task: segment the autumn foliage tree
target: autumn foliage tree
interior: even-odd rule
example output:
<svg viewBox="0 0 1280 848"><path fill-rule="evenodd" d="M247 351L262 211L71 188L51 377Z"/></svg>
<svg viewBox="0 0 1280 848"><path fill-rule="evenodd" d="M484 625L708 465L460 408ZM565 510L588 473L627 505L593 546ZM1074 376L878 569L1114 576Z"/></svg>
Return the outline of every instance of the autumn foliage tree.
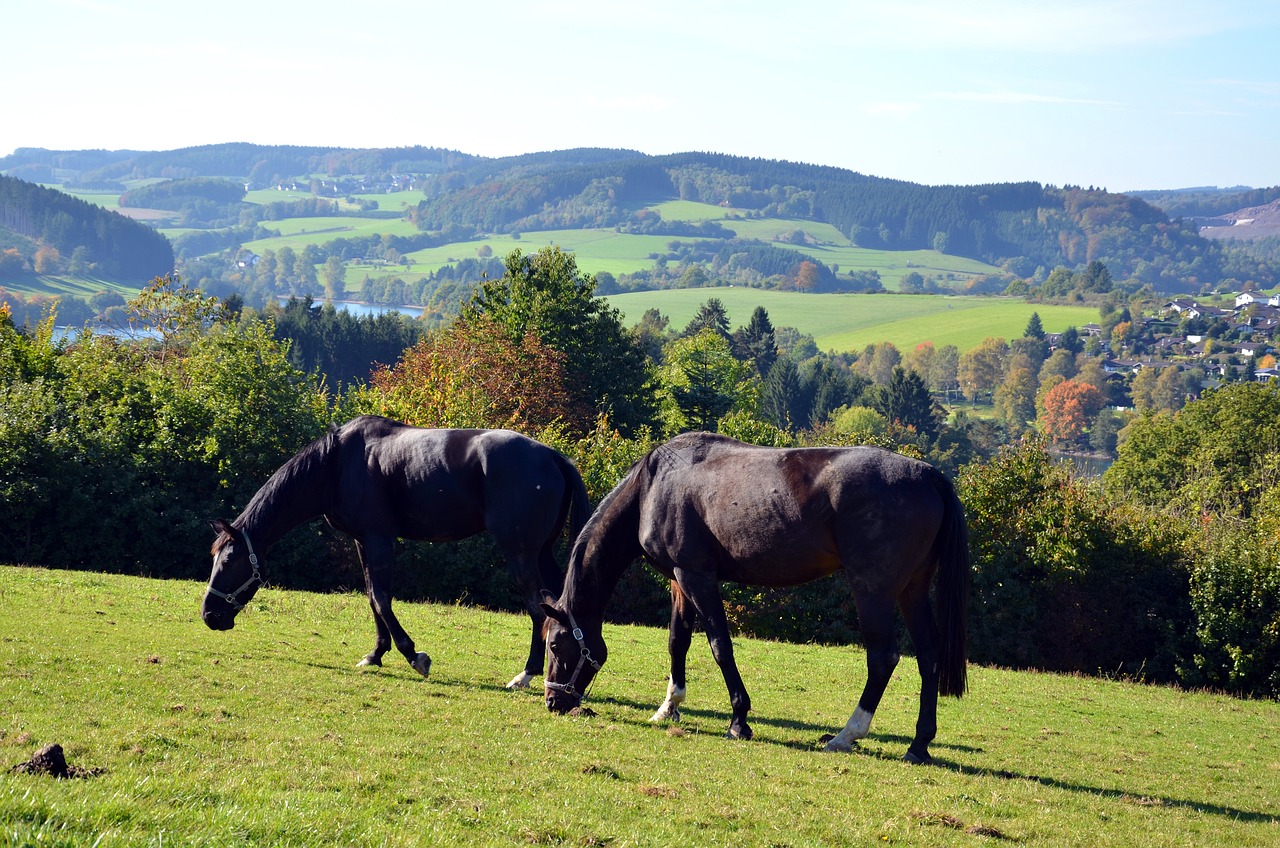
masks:
<svg viewBox="0 0 1280 848"><path fill-rule="evenodd" d="M1041 420L1046 432L1055 443L1070 444L1078 442L1089 424L1106 403L1106 399L1097 388L1089 384L1069 379L1058 383L1044 397L1044 412Z"/></svg>
<svg viewBox="0 0 1280 848"><path fill-rule="evenodd" d="M437 427L507 428L531 432L558 420L582 420L587 413L577 407L566 387L565 355L543 343L535 332L527 332L517 343L511 340L504 327L491 318L483 315L456 322L424 338L406 352L394 367L383 366L373 373L369 387L358 392L357 406L361 411L383 415L418 426Z"/></svg>

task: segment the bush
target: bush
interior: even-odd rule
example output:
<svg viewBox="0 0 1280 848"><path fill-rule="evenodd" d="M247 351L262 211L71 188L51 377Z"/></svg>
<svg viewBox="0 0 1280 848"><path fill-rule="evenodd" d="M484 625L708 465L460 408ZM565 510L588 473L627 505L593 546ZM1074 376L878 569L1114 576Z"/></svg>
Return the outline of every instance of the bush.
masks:
<svg viewBox="0 0 1280 848"><path fill-rule="evenodd" d="M1099 488L1077 479L1069 464L1053 462L1041 442L1031 441L1003 451L990 462L965 466L958 485L969 523L974 572L970 614L970 657L978 662L1052 670L1112 674L1154 681L1175 681L1191 626L1186 569L1178 526L1147 510L1106 500Z"/></svg>
<svg viewBox="0 0 1280 848"><path fill-rule="evenodd" d="M1221 523L1208 525L1196 540L1190 592L1198 642L1193 654L1181 669L1185 683L1218 688L1238 694L1274 698L1280 697L1280 537L1259 527Z"/></svg>

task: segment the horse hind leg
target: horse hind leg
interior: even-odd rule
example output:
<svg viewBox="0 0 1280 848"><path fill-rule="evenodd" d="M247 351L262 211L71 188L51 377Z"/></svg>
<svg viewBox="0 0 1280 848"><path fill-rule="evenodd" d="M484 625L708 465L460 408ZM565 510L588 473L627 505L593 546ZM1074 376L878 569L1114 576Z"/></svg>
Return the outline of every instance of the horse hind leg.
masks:
<svg viewBox="0 0 1280 848"><path fill-rule="evenodd" d="M357 663L357 667L382 667L382 656L391 648L391 638L383 621L374 611L374 618L376 630L376 641L374 649Z"/></svg>
<svg viewBox="0 0 1280 848"><path fill-rule="evenodd" d="M554 579L555 563L548 546L537 563L524 556L513 556L508 558L509 568L515 581L524 595L527 610L531 620L531 634L529 651L524 669L506 684L506 689L517 690L527 689L535 678L543 672L546 660L545 653L546 648L542 633L546 617L542 610L542 589L557 586L559 581ZM548 567L552 573L548 575Z"/></svg>
<svg viewBox="0 0 1280 848"><path fill-rule="evenodd" d="M937 734L937 704L939 688L939 636L926 586L923 591L914 592L903 600L902 609L917 656L917 662L921 679L920 702L915 736L904 757L907 762L922 764L931 762L928 747Z"/></svg>
<svg viewBox="0 0 1280 848"><path fill-rule="evenodd" d="M681 591L677 583L673 581L671 585L672 603L669 633L669 649L671 668L665 700L650 719L651 722L673 721L678 723L681 719L680 706L686 698L686 661L691 642L696 613Z"/></svg>
<svg viewBox="0 0 1280 848"><path fill-rule="evenodd" d="M894 607L892 602L881 599L857 599L859 622L867 652L868 677L857 706L844 728L826 743L825 751L847 753L852 751L854 743L867 736L876 710L899 659L896 649Z"/></svg>

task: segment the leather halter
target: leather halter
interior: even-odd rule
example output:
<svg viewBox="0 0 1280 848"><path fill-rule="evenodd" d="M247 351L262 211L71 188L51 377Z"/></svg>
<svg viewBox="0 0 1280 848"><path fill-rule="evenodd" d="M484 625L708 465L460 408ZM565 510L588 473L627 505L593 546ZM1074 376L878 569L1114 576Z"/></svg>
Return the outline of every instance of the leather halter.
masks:
<svg viewBox="0 0 1280 848"><path fill-rule="evenodd" d="M585 696L587 692L576 689L575 685L579 675L585 665L590 664L598 673L602 666L592 657L589 649L585 643L583 632L577 625L572 613L566 612L571 630L571 634L578 644L580 649L579 659L567 683L544 682L544 689L563 692L571 696L576 697L581 701Z"/></svg>
<svg viewBox="0 0 1280 848"><path fill-rule="evenodd" d="M238 600L238 596L256 583L264 584L260 572L259 561L247 533L241 530L241 535L249 552L248 558L252 568L252 574L242 585L232 592L226 593L214 588L211 581L207 590L208 594L224 599L237 612L246 605Z"/></svg>

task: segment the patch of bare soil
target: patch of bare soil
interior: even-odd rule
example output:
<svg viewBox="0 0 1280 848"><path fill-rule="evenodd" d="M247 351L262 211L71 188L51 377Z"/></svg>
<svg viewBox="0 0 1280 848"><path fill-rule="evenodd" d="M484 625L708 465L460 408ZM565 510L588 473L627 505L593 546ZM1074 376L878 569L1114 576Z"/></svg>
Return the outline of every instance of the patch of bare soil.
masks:
<svg viewBox="0 0 1280 848"><path fill-rule="evenodd" d="M1201 227L1199 234L1207 238L1224 239L1255 239L1269 236L1280 235L1280 199L1267 205L1242 209L1219 217L1210 225Z"/></svg>

